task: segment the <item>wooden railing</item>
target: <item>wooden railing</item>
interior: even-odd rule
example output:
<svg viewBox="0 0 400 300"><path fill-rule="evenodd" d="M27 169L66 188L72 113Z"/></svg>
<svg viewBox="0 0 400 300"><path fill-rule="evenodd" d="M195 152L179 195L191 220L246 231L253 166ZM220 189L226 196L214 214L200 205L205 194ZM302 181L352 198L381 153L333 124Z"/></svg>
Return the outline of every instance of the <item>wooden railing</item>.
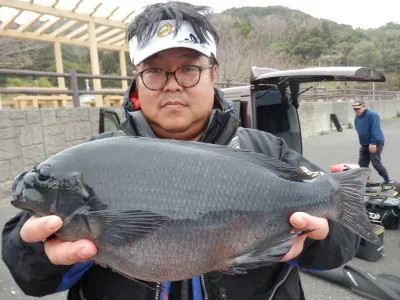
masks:
<svg viewBox="0 0 400 300"><path fill-rule="evenodd" d="M351 101L360 100L365 100L363 101L372 100L387 100L400 99L400 92L388 91L383 91L355 89L350 88L342 89L335 89L329 90L325 87L315 87L304 92L300 91L301 94L300 99L302 101L345 101L353 100Z"/></svg>
<svg viewBox="0 0 400 300"><path fill-rule="evenodd" d="M92 79L115 80L133 80L133 77L102 75L78 74L75 70L71 70L70 73L43 72L39 71L0 69L0 75L10 76L41 77L59 77L68 78L70 82L70 88L50 88L28 87L14 87L0 88L0 95L4 94L11 95L12 100L4 101L0 101L0 107L20 108L33 107L31 108L48 107L67 107L69 102L73 103L69 106L76 107L81 106L80 95L102 95L94 100L85 102L85 105L96 106L113 106L117 103L121 103L123 99L123 95L126 90L118 89L86 90L80 90L78 86L78 79Z"/></svg>

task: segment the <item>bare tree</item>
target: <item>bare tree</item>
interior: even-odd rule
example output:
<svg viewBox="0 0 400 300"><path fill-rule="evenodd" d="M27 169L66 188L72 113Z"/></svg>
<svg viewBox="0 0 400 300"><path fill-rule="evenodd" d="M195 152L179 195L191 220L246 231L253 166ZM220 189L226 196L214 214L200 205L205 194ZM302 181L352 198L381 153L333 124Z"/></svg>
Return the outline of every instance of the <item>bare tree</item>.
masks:
<svg viewBox="0 0 400 300"><path fill-rule="evenodd" d="M266 50L263 42L258 38L256 33L251 33L246 37L241 36L237 29L232 28L229 30L225 30L223 36L221 36L218 55L218 60L220 64L218 79L219 82L224 83L240 83L249 82L250 74L252 66L264 67L280 69L286 69L295 66L295 62L284 53L278 54Z"/></svg>

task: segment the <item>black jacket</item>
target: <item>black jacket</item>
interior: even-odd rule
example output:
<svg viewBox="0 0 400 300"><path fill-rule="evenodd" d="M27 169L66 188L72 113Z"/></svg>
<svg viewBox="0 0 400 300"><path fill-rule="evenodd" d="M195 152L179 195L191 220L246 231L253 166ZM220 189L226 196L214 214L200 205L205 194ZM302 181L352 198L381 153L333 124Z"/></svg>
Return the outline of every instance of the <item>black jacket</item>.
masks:
<svg viewBox="0 0 400 300"><path fill-rule="evenodd" d="M21 212L5 224L2 237L2 253L3 259L20 288L28 295L41 296L69 289L68 299L75 300L113 299L118 300L157 300L160 292L159 283L150 284L150 288L110 270L95 264L78 264L74 266L53 266L45 255L42 243L26 243L21 240L19 233L22 226L31 215L26 212ZM274 265L253 270L246 275L231 275L215 272L201 276L200 281L202 295L204 300L227 300L304 299L298 268L288 263L279 263ZM220 94L216 89L215 106L206 131L202 138L203 142L222 144L252 150L280 159L292 165L304 167L311 171L320 171L319 168L294 151L288 148L284 140L268 133L250 129L238 128L238 120L232 113ZM306 240L304 250L296 260L296 264L303 268L326 269L338 267L353 258L358 248L359 237L341 225L329 221L330 229L328 237L322 241ZM120 131L94 136L91 140L119 135L155 136L140 111L129 113L126 121L122 124ZM172 282L170 300L192 300L192 288L190 280L179 282Z"/></svg>

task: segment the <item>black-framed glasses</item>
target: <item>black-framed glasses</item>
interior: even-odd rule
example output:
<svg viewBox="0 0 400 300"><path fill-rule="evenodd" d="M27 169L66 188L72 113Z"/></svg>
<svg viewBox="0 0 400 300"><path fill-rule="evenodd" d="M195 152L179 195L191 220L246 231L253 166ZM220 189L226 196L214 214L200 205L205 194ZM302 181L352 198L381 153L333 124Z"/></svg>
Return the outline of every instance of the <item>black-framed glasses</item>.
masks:
<svg viewBox="0 0 400 300"><path fill-rule="evenodd" d="M142 79L143 84L149 89L155 91L163 89L166 86L168 79L169 74L174 75L175 79L180 86L186 88L190 88L196 86L200 80L202 70L211 69L213 65L203 67L194 65L188 65L177 68L174 72L167 72L162 69L158 68L150 68L137 73Z"/></svg>

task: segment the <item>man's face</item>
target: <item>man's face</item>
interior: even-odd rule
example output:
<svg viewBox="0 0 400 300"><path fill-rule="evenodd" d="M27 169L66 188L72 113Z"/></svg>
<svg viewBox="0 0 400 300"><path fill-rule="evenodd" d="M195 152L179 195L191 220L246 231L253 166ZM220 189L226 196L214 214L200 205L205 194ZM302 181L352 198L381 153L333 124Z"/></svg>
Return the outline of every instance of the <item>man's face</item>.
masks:
<svg viewBox="0 0 400 300"><path fill-rule="evenodd" d="M359 116L361 116L364 111L366 108L367 107L363 106L359 108L353 108L353 111L354 109L356 115Z"/></svg>
<svg viewBox="0 0 400 300"><path fill-rule="evenodd" d="M213 87L216 77L217 65L212 68L201 71L200 79L197 85L189 88L185 88L179 85L172 74L168 76L168 80L164 88L156 91L148 89L143 83L142 78L136 77L138 91L142 113L157 136L164 138L168 138L188 140L196 140L200 137L208 123L209 118L214 102L214 92ZM151 68L158 68L168 72L173 72L178 68L190 65L205 67L210 65L209 59L198 52L190 49L182 48L175 48L162 51L150 57L137 67L139 72Z"/></svg>

